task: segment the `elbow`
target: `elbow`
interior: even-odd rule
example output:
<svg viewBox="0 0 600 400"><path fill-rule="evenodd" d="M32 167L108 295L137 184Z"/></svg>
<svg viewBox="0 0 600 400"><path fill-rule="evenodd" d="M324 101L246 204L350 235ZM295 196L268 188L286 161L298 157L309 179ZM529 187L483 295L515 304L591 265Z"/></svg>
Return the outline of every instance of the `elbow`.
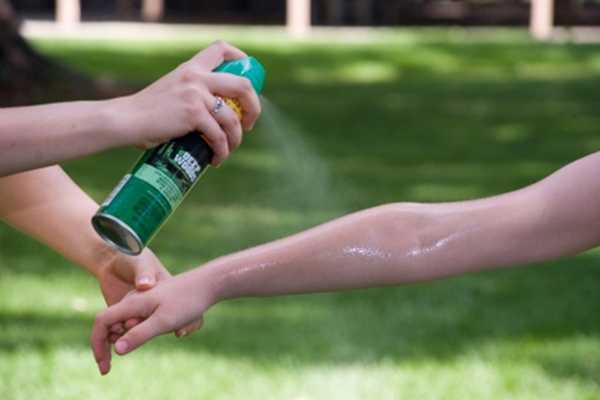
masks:
<svg viewBox="0 0 600 400"><path fill-rule="evenodd" d="M391 280L398 282L414 282L454 275L460 272L466 272L472 270L479 261L473 259L473 250L480 234L479 228L473 226L473 220L467 217L452 204L395 203L382 206L378 208L379 234L392 256L390 260L393 264ZM481 253L485 253L485 249L481 249Z"/></svg>
<svg viewBox="0 0 600 400"><path fill-rule="evenodd" d="M416 255L423 254L443 241L444 235L441 228L443 219L436 216L435 205L416 203L391 203L375 208L373 226L377 227L378 241L391 250L390 253L395 255L395 260L401 260L403 264L411 264Z"/></svg>

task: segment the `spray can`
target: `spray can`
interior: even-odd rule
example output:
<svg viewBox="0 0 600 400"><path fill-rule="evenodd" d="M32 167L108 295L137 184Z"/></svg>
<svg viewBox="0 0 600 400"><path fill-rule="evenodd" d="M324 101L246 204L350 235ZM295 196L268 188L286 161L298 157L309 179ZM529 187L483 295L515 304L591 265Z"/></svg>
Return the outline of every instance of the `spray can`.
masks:
<svg viewBox="0 0 600 400"><path fill-rule="evenodd" d="M170 141L145 152L130 171L119 183L104 202L92 219L92 224L97 233L108 243L122 252L131 255L140 254L193 187L208 167L213 157L213 151L198 132L191 132L184 136ZM264 83L265 69L253 56L237 60L224 62L215 72L229 73L244 77L250 80L255 91L260 94ZM241 119L243 111L237 99L224 98L225 103L229 105Z"/></svg>

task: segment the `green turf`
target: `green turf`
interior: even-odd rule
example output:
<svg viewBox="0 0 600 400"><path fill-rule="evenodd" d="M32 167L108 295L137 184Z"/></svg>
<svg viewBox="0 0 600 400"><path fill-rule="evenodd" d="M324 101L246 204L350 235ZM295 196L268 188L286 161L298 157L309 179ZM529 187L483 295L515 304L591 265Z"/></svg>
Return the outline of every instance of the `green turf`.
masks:
<svg viewBox="0 0 600 400"><path fill-rule="evenodd" d="M110 377L99 378L87 346L92 317L103 305L93 280L47 250L1 225L0 234L0 399L399 399L600 399L600 253L596 251L540 266L477 275L415 286L285 298L240 300L218 305L208 313L203 331L184 341L165 336L124 359L116 360ZM524 32L439 30L386 31L348 41L330 36L290 43L277 34L258 30L246 37L236 32L224 36L262 59L269 73L265 94L295 126L272 131L266 117L241 148L220 170L211 170L151 246L174 273L227 253L273 239L357 209L393 201L447 201L490 195L527 185L568 162L600 148L600 45L546 45L529 42ZM208 37L195 41L118 43L114 42L37 41L42 50L91 74L129 82L146 83L186 59L207 42ZM103 199L138 155L136 150L120 150L67 164L66 169L97 200Z"/></svg>

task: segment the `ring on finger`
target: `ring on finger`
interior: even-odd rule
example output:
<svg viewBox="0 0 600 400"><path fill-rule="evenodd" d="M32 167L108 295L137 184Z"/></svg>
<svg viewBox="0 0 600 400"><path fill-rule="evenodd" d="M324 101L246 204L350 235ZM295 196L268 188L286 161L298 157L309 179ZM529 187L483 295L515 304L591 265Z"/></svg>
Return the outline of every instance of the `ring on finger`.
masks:
<svg viewBox="0 0 600 400"><path fill-rule="evenodd" d="M219 113L223 108L225 105L224 99L216 95L214 105L211 111L212 114L215 115Z"/></svg>

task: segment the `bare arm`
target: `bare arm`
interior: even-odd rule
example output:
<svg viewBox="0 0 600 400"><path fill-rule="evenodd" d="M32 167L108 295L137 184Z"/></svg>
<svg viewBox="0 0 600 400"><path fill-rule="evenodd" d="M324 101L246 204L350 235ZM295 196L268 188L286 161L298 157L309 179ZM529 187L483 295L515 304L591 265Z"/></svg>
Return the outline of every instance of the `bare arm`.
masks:
<svg viewBox="0 0 600 400"><path fill-rule="evenodd" d="M290 237L215 260L204 267L190 271L160 285L149 293L137 293L101 314L96 321L92 342L98 360L105 361L111 356L104 344L105 326L133 315L148 319L117 342L117 352L127 353L152 337L197 318L214 303L226 299L248 296L266 296L394 285L433 279L480 270L542 261L576 253L600 244L600 179L596 176L600 166L600 152L573 163L540 182L524 189L492 198L455 203L429 204L391 204L356 213Z"/></svg>
<svg viewBox="0 0 600 400"><path fill-rule="evenodd" d="M69 160L113 147L131 144L116 128L118 109L115 100L106 101L72 102L37 106L8 108L0 110L0 176L4 176L16 172L53 164L60 161Z"/></svg>
<svg viewBox="0 0 600 400"><path fill-rule="evenodd" d="M0 177L15 173L58 163L115 147L131 145L150 147L193 131L200 131L214 151L213 165L219 164L240 145L242 138L242 129L250 130L260 113L260 101L247 79L227 74L219 74L210 72L225 60L245 57L243 52L223 42L216 42L176 69L143 90L133 95L104 101L70 102L37 106L0 109ZM244 110L244 119L240 123L232 110L226 107L218 115L209 113L215 103L215 94L239 99Z"/></svg>
<svg viewBox="0 0 600 400"><path fill-rule="evenodd" d="M432 279L485 269L537 262L577 253L600 244L600 180L597 176L600 166L600 152L573 163L540 182L522 190L486 199L454 203L428 204L392 204L363 211L337 220L285 239L215 260L203 269L189 273L205 276L211 272L211 279L219 281L219 296L226 298L254 295L267 295L335 290L390 285Z"/></svg>
<svg viewBox="0 0 600 400"><path fill-rule="evenodd" d="M112 304L122 299L126 294L135 289L146 290L154 286L156 282L170 277L168 272L153 253L147 248L139 257L131 257L120 254L105 244L94 231L89 221L99 206L86 194L58 167L54 166L6 177L0 179L0 219L50 247L94 275L97 279L107 303Z"/></svg>
<svg viewBox="0 0 600 400"><path fill-rule="evenodd" d="M97 209L97 204L74 183L60 167L54 166L0 178L0 218L17 229L42 242L62 254L68 259L94 274L103 262L107 264L120 255L103 243L91 226L90 219Z"/></svg>

